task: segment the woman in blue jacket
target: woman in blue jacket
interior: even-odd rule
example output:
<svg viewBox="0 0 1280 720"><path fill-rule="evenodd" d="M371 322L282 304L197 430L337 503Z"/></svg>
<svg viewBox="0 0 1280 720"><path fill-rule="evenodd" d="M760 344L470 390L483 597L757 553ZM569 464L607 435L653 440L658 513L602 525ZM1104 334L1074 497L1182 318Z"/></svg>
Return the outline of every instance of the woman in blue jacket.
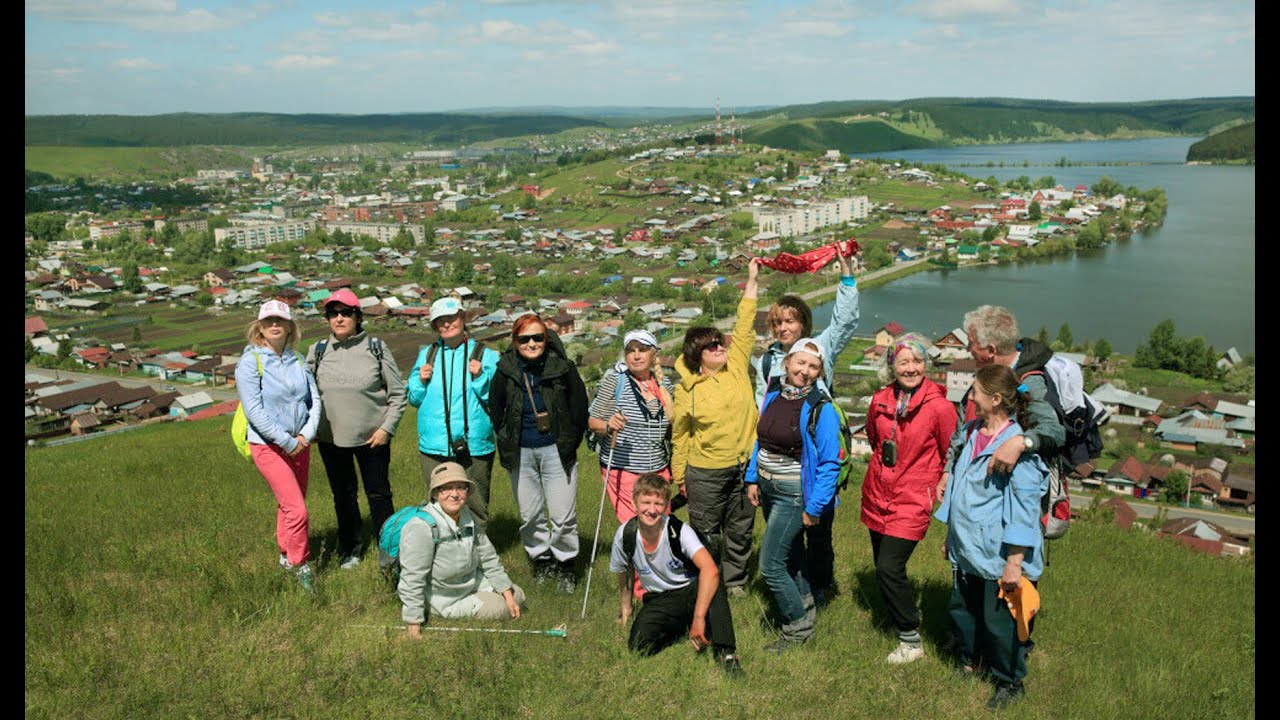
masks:
<svg viewBox="0 0 1280 720"><path fill-rule="evenodd" d="M837 415L827 396L816 384L823 372L824 358L822 346L810 337L795 341L785 357L785 381L766 394L757 427L757 441L745 475L748 499L754 506L763 506L766 526L760 549L760 568L783 621L781 638L764 648L776 654L812 640L815 630L816 606L809 582L803 538L803 528L815 526L836 504L836 482L840 467L840 430ZM813 435L808 431L811 412L819 412Z"/></svg>
<svg viewBox="0 0 1280 720"><path fill-rule="evenodd" d="M1023 433L1018 418L1025 421L1030 396L1010 368L996 363L979 369L974 383L972 397L978 417L964 425L964 446L955 459L951 480L935 517L949 526L943 550L953 566L954 583L948 610L956 637L958 660L963 672L973 672L980 662L987 664L996 687L987 707L997 710L1024 694L1022 681L1027 671L1025 658L1028 641L1019 640L1015 622L999 593L1017 591L1024 576L1035 582L1043 570L1040 500L1048 486L1048 468L1037 454L1025 453L1010 472L987 472L991 455L1006 439Z"/></svg>
<svg viewBox="0 0 1280 720"><path fill-rule="evenodd" d="M314 378L294 348L301 336L287 303L273 299L262 304L256 320L247 327L246 336L248 341L235 370L237 392L248 423L247 437L252 461L269 485L277 502L277 539L280 568L296 571L300 583L307 592L314 591L314 580L309 563L309 517L305 502L309 473L310 445L317 433L322 405Z"/></svg>
<svg viewBox="0 0 1280 720"><path fill-rule="evenodd" d="M432 471L443 462L452 461L463 466L476 491L469 494L468 506L481 528L487 523L491 473L495 449L494 430L487 410L490 388L499 357L496 351L484 347L466 334L464 309L456 298L446 297L435 300L430 309L430 321L440 338L421 350L408 376L407 389L408 403L417 409L418 445L425 487L429 487Z"/></svg>

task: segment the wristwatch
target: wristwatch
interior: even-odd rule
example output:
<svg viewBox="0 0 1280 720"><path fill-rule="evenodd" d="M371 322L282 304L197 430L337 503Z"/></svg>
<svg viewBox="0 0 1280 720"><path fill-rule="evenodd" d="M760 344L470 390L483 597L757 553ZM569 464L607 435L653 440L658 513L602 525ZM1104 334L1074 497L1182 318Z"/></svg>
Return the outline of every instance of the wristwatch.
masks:
<svg viewBox="0 0 1280 720"><path fill-rule="evenodd" d="M1028 435L1023 435L1023 442L1025 451L1029 451L1033 450L1034 444L1032 437Z"/></svg>

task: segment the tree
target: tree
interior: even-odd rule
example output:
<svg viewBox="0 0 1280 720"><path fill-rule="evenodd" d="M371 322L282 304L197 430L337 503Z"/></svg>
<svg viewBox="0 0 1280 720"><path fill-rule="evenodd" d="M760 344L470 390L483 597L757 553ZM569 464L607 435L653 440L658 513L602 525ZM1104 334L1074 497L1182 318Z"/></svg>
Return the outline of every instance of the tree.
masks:
<svg viewBox="0 0 1280 720"><path fill-rule="evenodd" d="M611 276L619 273L620 269L620 263L615 258L606 258L599 263L598 268L600 273L606 276Z"/></svg>
<svg viewBox="0 0 1280 720"><path fill-rule="evenodd" d="M1183 504L1186 500L1189 489L1189 478L1186 473L1180 470L1171 470L1166 477L1160 493L1160 501L1166 503L1174 505Z"/></svg>
<svg viewBox="0 0 1280 720"><path fill-rule="evenodd" d="M72 342L69 337L63 339L59 342L56 356L59 361L69 358L72 352Z"/></svg>
<svg viewBox="0 0 1280 720"><path fill-rule="evenodd" d="M38 213L26 216L25 223L25 230L37 240L48 243L60 239L65 230L66 218L59 212L47 212L45 213Z"/></svg>
<svg viewBox="0 0 1280 720"><path fill-rule="evenodd" d="M1028 207L1028 219L1032 221L1039 221L1042 217L1042 209L1040 203L1036 201L1032 201Z"/></svg>
<svg viewBox="0 0 1280 720"><path fill-rule="evenodd" d="M391 245L391 247L398 251L403 252L410 250L414 245L414 239L411 233L406 228L401 227L393 239Z"/></svg>
<svg viewBox="0 0 1280 720"><path fill-rule="evenodd" d="M1154 327L1149 335L1147 342L1136 349L1134 357L1134 366L1157 369L1178 369L1181 363L1181 343L1176 334L1176 328L1173 319L1166 319L1161 321Z"/></svg>
<svg viewBox="0 0 1280 720"><path fill-rule="evenodd" d="M136 293L142 291L142 284L138 267L136 264L128 264L123 267L121 277L122 286L127 292Z"/></svg>
<svg viewBox="0 0 1280 720"><path fill-rule="evenodd" d="M1253 365L1239 365L1228 370L1222 381L1223 391L1234 393L1242 393L1252 396L1255 392L1255 369Z"/></svg>
<svg viewBox="0 0 1280 720"><path fill-rule="evenodd" d="M31 337L29 335L25 337L25 361L30 362L31 360L38 352L32 341Z"/></svg>
<svg viewBox="0 0 1280 720"><path fill-rule="evenodd" d="M142 334L139 326L134 325L132 332L132 342L136 344L141 342L142 338Z"/></svg>
<svg viewBox="0 0 1280 720"><path fill-rule="evenodd" d="M1041 326L1036 336L1036 340L1042 344L1046 345L1046 346L1050 344L1049 332L1046 326Z"/></svg>
<svg viewBox="0 0 1280 720"><path fill-rule="evenodd" d="M509 255L504 253L496 255L491 263L491 271L496 285L506 288L513 287L517 277L518 267L516 261Z"/></svg>
<svg viewBox="0 0 1280 720"><path fill-rule="evenodd" d="M624 334L629 331L644 328L647 323L647 319L643 314L638 311L633 311L624 316L621 330Z"/></svg>
<svg viewBox="0 0 1280 720"><path fill-rule="evenodd" d="M1121 193L1123 188L1119 183L1107 176L1102 176L1091 188L1093 195L1103 198L1108 198Z"/></svg>
<svg viewBox="0 0 1280 720"><path fill-rule="evenodd" d="M1101 338L1093 345L1093 355L1100 361L1105 361L1109 358L1113 351L1110 343L1105 338Z"/></svg>
<svg viewBox="0 0 1280 720"><path fill-rule="evenodd" d="M1073 337L1068 323L1064 322L1059 329L1057 336L1057 341L1062 347L1063 351L1070 351L1073 344Z"/></svg>
<svg viewBox="0 0 1280 720"><path fill-rule="evenodd" d="M1095 220L1080 228L1076 235L1076 243L1078 248L1096 249L1102 247L1105 242L1105 234L1101 221Z"/></svg>
<svg viewBox="0 0 1280 720"><path fill-rule="evenodd" d="M460 284L466 284L471 282L474 277L474 266L470 259L464 255L458 255L451 260L450 265L450 276L453 281Z"/></svg>

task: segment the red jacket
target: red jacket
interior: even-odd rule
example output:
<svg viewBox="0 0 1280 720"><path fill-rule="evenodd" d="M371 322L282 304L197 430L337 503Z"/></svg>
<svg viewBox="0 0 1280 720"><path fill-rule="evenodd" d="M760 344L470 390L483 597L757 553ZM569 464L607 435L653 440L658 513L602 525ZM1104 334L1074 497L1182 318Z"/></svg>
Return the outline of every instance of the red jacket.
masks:
<svg viewBox="0 0 1280 720"><path fill-rule="evenodd" d="M873 451L862 487L862 522L871 530L884 535L917 541L925 537L934 503L935 489L943 473L949 442L957 423L957 413L953 404L947 401L944 388L926 378L910 400L905 416L898 419L896 425L897 462L893 468L882 465L881 450L883 440L894 437L896 406L894 391L896 383L882 389L873 396L868 413L866 429Z"/></svg>

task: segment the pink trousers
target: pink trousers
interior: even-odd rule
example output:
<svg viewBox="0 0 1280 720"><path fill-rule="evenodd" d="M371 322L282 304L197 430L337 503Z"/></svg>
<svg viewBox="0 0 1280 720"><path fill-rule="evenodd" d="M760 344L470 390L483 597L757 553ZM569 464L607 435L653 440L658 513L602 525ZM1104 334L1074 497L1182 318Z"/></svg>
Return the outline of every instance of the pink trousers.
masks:
<svg viewBox="0 0 1280 720"><path fill-rule="evenodd" d="M305 500L309 475L310 447L292 458L280 446L250 443L250 449L253 462L268 484L277 502L277 541L280 552L286 555L288 561L295 566L307 562L310 556L308 539L309 521Z"/></svg>

